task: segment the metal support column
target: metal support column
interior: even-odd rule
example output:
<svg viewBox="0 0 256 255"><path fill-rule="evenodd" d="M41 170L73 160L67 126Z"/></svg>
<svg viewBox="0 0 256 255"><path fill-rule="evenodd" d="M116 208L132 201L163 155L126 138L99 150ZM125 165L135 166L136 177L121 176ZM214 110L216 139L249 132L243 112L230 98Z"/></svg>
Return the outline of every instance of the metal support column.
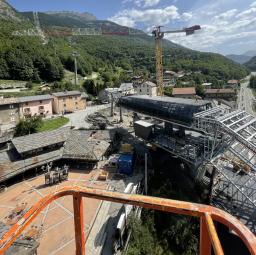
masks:
<svg viewBox="0 0 256 255"><path fill-rule="evenodd" d="M73 199L74 215L74 219L76 242L76 255L85 255L85 239L84 226L83 207L83 201L82 196L74 196Z"/></svg>

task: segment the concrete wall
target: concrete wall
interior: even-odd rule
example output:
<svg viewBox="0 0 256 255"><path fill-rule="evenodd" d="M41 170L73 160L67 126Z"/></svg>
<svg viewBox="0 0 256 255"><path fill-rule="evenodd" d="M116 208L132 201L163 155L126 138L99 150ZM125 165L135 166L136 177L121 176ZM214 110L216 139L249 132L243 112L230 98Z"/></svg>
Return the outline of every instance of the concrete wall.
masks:
<svg viewBox="0 0 256 255"><path fill-rule="evenodd" d="M0 123L1 125L16 124L19 122L19 108L18 104L9 104L5 105L0 105Z"/></svg>
<svg viewBox="0 0 256 255"><path fill-rule="evenodd" d="M32 116L38 115L45 116L52 116L52 99L47 99L49 100L37 101L33 101L24 103L20 103L20 116L22 117L26 116L26 112L29 112L29 115Z"/></svg>
<svg viewBox="0 0 256 255"><path fill-rule="evenodd" d="M76 95L78 96L72 96L58 97L54 97L53 104L53 112L56 114L62 114L66 112L74 112L78 110L82 110L86 108L86 100L81 98L81 95Z"/></svg>
<svg viewBox="0 0 256 255"><path fill-rule="evenodd" d="M137 91L137 95L142 95L157 96L157 87L148 86L147 84L142 84L138 86L136 90Z"/></svg>

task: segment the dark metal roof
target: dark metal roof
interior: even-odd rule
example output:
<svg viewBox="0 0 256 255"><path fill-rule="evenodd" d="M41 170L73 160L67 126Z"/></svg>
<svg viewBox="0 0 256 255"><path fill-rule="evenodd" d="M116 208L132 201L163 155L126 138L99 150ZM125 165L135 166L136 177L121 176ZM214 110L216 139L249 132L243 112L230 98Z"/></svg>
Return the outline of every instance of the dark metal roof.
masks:
<svg viewBox="0 0 256 255"><path fill-rule="evenodd" d="M188 99L168 97L164 97L154 96L154 97L143 95L137 96L122 97L120 100L121 105L125 107L129 108L135 111L154 117L168 121L175 121L173 122L188 124L192 122L194 114L199 112L205 110L204 108L212 106L209 101L193 99Z"/></svg>
<svg viewBox="0 0 256 255"><path fill-rule="evenodd" d="M52 93L53 96L58 97L63 97L70 96L81 95L81 92L79 91L64 91L66 92L62 92Z"/></svg>
<svg viewBox="0 0 256 255"><path fill-rule="evenodd" d="M43 95L31 96L27 96L18 98L18 101L21 103L29 102L34 101L38 101L51 100L52 98L52 96L47 94L48 95Z"/></svg>
<svg viewBox="0 0 256 255"><path fill-rule="evenodd" d="M16 149L19 153L23 153L38 149L63 142L65 142L69 135L70 129L70 127L64 127L66 128L62 128L52 131L37 133L25 136L19 137L13 139L12 142Z"/></svg>

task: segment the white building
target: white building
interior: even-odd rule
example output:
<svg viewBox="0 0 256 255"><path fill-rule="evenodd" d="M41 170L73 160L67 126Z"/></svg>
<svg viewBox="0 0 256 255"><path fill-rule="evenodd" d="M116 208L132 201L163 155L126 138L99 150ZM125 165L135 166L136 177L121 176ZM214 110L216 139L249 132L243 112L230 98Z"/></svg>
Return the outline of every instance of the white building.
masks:
<svg viewBox="0 0 256 255"><path fill-rule="evenodd" d="M157 96L157 85L155 83L148 81L145 82L141 84L136 87L137 95L142 95Z"/></svg>
<svg viewBox="0 0 256 255"><path fill-rule="evenodd" d="M135 94L135 92L134 88L133 83L122 83L119 88L119 90L122 94L123 95L131 95Z"/></svg>

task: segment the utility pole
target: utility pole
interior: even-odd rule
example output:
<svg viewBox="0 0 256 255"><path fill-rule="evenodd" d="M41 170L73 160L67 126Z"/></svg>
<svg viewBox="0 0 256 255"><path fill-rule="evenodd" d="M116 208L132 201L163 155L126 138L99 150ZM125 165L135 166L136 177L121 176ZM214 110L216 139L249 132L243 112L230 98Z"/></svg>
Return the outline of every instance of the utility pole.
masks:
<svg viewBox="0 0 256 255"><path fill-rule="evenodd" d="M145 195L149 194L148 193L148 171L147 166L148 168L147 163L147 153L145 153L145 178L144 176L145 182Z"/></svg>
<svg viewBox="0 0 256 255"><path fill-rule="evenodd" d="M111 114L110 114L112 118L114 115L114 98L112 93L110 93L111 99Z"/></svg>
<svg viewBox="0 0 256 255"><path fill-rule="evenodd" d="M74 58L74 64L75 78L75 84L77 87L77 57L79 56L77 52L73 52L73 54L72 54Z"/></svg>

